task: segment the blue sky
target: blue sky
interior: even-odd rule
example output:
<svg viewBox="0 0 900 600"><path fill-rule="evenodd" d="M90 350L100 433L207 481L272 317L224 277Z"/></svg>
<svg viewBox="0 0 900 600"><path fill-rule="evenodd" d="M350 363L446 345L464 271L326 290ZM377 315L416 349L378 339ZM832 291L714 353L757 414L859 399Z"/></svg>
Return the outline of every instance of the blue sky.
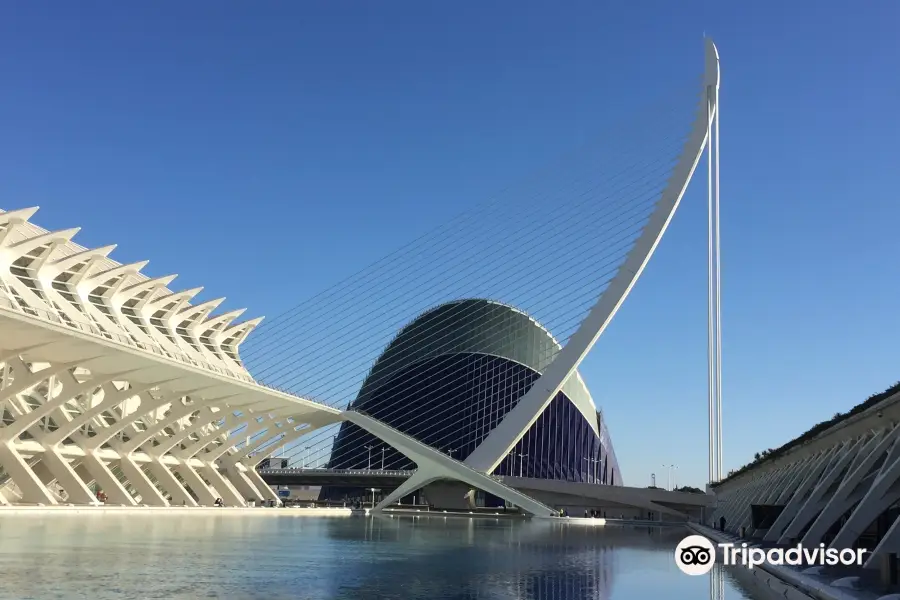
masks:
<svg viewBox="0 0 900 600"><path fill-rule="evenodd" d="M433 3L283 2L27 3L0 7L0 207L42 206L38 222L49 229L83 226L77 240L86 246L119 243L115 258L124 262L150 258L149 275L178 273L180 287L206 286L205 298L228 296L227 307L249 307L249 315L276 315L581 143L606 114L641 101L702 68L702 34L713 35L723 56L722 125L724 416L726 469L743 465L758 450L775 446L899 380L896 240L900 85L898 81L900 7L895 3L679 3L658 1L640 3L550 2ZM662 464L678 464L678 483L702 484L706 473L705 190L695 183L644 276L581 370L607 417L627 485L645 485Z"/></svg>

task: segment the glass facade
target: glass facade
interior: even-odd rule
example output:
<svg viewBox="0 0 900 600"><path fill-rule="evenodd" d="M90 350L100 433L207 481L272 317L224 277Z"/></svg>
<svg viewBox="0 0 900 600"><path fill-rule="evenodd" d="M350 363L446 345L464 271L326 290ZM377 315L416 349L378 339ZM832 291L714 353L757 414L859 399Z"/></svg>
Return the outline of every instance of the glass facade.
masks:
<svg viewBox="0 0 900 600"><path fill-rule="evenodd" d="M560 349L549 333L527 315L508 306L485 300L465 300L440 306L424 314L404 328L375 362L352 407L460 460L471 453L530 388ZM621 485L621 475L601 414L597 412L581 379L573 375L508 456L496 467L494 474L616 485ZM351 423L343 423L336 439L329 468L414 469L415 465L399 452Z"/></svg>

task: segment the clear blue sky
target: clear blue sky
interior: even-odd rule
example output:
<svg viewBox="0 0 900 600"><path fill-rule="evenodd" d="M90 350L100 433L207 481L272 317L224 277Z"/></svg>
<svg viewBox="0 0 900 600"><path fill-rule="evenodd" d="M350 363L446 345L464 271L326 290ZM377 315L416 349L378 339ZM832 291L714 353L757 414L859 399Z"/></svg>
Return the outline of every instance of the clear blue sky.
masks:
<svg viewBox="0 0 900 600"><path fill-rule="evenodd" d="M0 9L0 207L43 206L37 222L52 229L81 225L80 244L119 243L118 261L150 259L149 275L179 273L179 287L206 286L205 297L228 296L227 307L249 307L251 315L279 313L578 144L603 112L645 98L687 65L701 72L703 31L717 39L723 62L722 112L725 468L735 467L899 380L900 272L896 247L900 86L900 5L894 2L663 2L286 2L245 3L199 1L185 2L8 3ZM582 369L607 417L627 484L644 486L664 462L679 465L679 483L703 484L706 472L705 277L705 191L695 185L640 283Z"/></svg>

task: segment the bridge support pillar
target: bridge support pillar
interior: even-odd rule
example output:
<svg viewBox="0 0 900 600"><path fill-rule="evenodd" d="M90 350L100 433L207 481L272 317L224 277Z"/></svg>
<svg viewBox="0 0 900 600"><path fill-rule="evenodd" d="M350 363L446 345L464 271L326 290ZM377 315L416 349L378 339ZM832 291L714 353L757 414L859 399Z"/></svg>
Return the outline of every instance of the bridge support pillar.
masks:
<svg viewBox="0 0 900 600"><path fill-rule="evenodd" d="M393 428L366 415L352 411L342 413L346 419L389 444L417 464L418 469L414 475L389 496L392 502L415 491L426 484L441 479L448 479L462 482L511 502L531 514L545 517L558 516L557 512L544 504L525 494L505 485L485 474L475 470ZM381 511L387 505L385 500L374 508Z"/></svg>

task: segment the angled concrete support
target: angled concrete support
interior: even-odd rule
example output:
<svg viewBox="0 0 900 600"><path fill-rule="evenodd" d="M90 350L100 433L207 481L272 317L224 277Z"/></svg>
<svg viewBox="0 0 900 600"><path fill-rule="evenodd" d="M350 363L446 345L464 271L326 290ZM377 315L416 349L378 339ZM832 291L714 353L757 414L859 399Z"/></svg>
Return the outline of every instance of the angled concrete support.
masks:
<svg viewBox="0 0 900 600"><path fill-rule="evenodd" d="M240 464L229 466L225 470L225 475L235 488L248 500L252 499L258 502L262 502L264 497L246 474L246 469Z"/></svg>
<svg viewBox="0 0 900 600"><path fill-rule="evenodd" d="M155 477L159 485L171 498L171 502L177 505L198 506L197 502L189 493L168 467L157 457L151 457L152 460L145 464L148 469Z"/></svg>
<svg viewBox="0 0 900 600"><path fill-rule="evenodd" d="M102 491L106 493L110 502L127 506L135 506L137 503L133 496L129 493L104 462L97 456L95 452L86 452L82 460L79 470L84 469L96 482Z"/></svg>
<svg viewBox="0 0 900 600"><path fill-rule="evenodd" d="M511 488L488 476L469 467L397 430L366 415L353 411L346 411L343 415L346 419L374 435L408 457L417 464L419 480L433 481L439 479L457 480L494 495L511 503L536 516L548 517L559 515L555 510L520 492Z"/></svg>
<svg viewBox="0 0 900 600"><path fill-rule="evenodd" d="M119 460L119 465L123 473L128 480L134 487L141 497L140 503L151 506L169 506L169 502L134 461L130 456L124 456Z"/></svg>
<svg viewBox="0 0 900 600"><path fill-rule="evenodd" d="M216 491L226 504L233 506L246 506L246 497L242 497L241 493L221 474L213 463L205 462L203 466L199 469L198 474L205 475Z"/></svg>
<svg viewBox="0 0 900 600"><path fill-rule="evenodd" d="M55 448L47 448L42 456L42 462L54 476L57 482L68 494L68 502L72 503L92 505L99 504L99 502L66 459L61 456Z"/></svg>
<svg viewBox="0 0 900 600"><path fill-rule="evenodd" d="M243 474L258 492L263 500L272 500L277 504L281 504L281 500L273 489L266 483L255 469L247 469Z"/></svg>
<svg viewBox="0 0 900 600"><path fill-rule="evenodd" d="M782 482L791 469L788 467L771 471L756 488L754 493L749 496L746 502L740 509L732 526L733 530L738 531L742 528L750 526L752 516L752 505L760 503Z"/></svg>
<svg viewBox="0 0 900 600"><path fill-rule="evenodd" d="M106 428L99 430L95 436L88 438L83 437L79 440L81 446L92 450L99 449L128 427L143 418L149 417L151 413L171 403L179 401L177 399L173 400L172 397L163 395L155 399L147 390L138 394L140 400L139 404L134 410Z"/></svg>
<svg viewBox="0 0 900 600"><path fill-rule="evenodd" d="M53 370L56 378L62 385L62 389L56 397L45 398L42 405L16 419L14 423L0 430L6 439L14 439L43 419L80 396L99 386L112 380L126 375L126 372L89 379L80 384L70 372L74 365L68 364L46 370Z"/></svg>
<svg viewBox="0 0 900 600"><path fill-rule="evenodd" d="M210 452L210 456L214 459L221 457L224 464L228 465L240 462L250 468L254 467L276 449L327 425L332 424L338 421L335 415L326 413L306 415L301 421L288 424L275 423L258 439L250 445L239 450L227 457L222 456L232 448L227 442L217 449ZM271 448L266 452L259 452L260 448Z"/></svg>
<svg viewBox="0 0 900 600"><path fill-rule="evenodd" d="M213 491L202 477L188 464L183 462L174 467L175 469L186 483L197 496L199 504L209 506L213 506L217 498L216 492Z"/></svg>
<svg viewBox="0 0 900 600"><path fill-rule="evenodd" d="M864 568L869 569L878 567L883 556L887 554L900 554L900 518L895 520L882 539L871 552L864 565Z"/></svg>
<svg viewBox="0 0 900 600"><path fill-rule="evenodd" d="M840 549L851 547L859 537L878 516L900 498L900 490L893 486L900 477L900 442L895 442L888 457L863 498L858 504L831 543L830 547Z"/></svg>
<svg viewBox="0 0 900 600"><path fill-rule="evenodd" d="M842 450L847 451L841 446L835 448L819 457L800 484L791 494L784 508L764 536L762 541L769 542L775 542L787 526L798 513L809 491L820 478L830 465L834 463Z"/></svg>
<svg viewBox="0 0 900 600"><path fill-rule="evenodd" d="M121 390L117 390L111 381L103 384L104 396L102 400L68 422L60 424L58 429L45 435L43 442L48 445L58 444L67 438L75 434L82 427L105 411L112 409L130 398L139 396L159 384L146 384ZM161 383L169 383L170 379Z"/></svg>
<svg viewBox="0 0 900 600"><path fill-rule="evenodd" d="M0 442L0 464L9 475L22 493L24 502L52 505L58 504L55 497L33 471L24 459L9 442Z"/></svg>
<svg viewBox="0 0 900 600"><path fill-rule="evenodd" d="M785 544L792 543L824 507L828 500L827 492L835 486L839 486L845 473L851 472L854 464L859 456L870 451L882 437L877 436L869 441L862 437L854 444L848 452L840 454L837 460L826 471L810 493L808 497L803 500L795 516L790 520L777 540L778 544Z"/></svg>
<svg viewBox="0 0 900 600"><path fill-rule="evenodd" d="M399 487L392 492L374 507L374 511L380 511L431 483L440 479L441 477L428 474L420 469L414 473Z"/></svg>
<svg viewBox="0 0 900 600"><path fill-rule="evenodd" d="M878 444L843 481L802 539L802 544L811 547L821 542L823 536L828 530L852 505L854 500L851 496L863 479L869 475L872 469L879 459L892 448L900 432L900 428L896 427L886 435Z"/></svg>
<svg viewBox="0 0 900 600"><path fill-rule="evenodd" d="M54 497L60 503L67 503L66 496L57 483L53 475L44 463L42 459L35 459L29 466L37 477L47 488Z"/></svg>

